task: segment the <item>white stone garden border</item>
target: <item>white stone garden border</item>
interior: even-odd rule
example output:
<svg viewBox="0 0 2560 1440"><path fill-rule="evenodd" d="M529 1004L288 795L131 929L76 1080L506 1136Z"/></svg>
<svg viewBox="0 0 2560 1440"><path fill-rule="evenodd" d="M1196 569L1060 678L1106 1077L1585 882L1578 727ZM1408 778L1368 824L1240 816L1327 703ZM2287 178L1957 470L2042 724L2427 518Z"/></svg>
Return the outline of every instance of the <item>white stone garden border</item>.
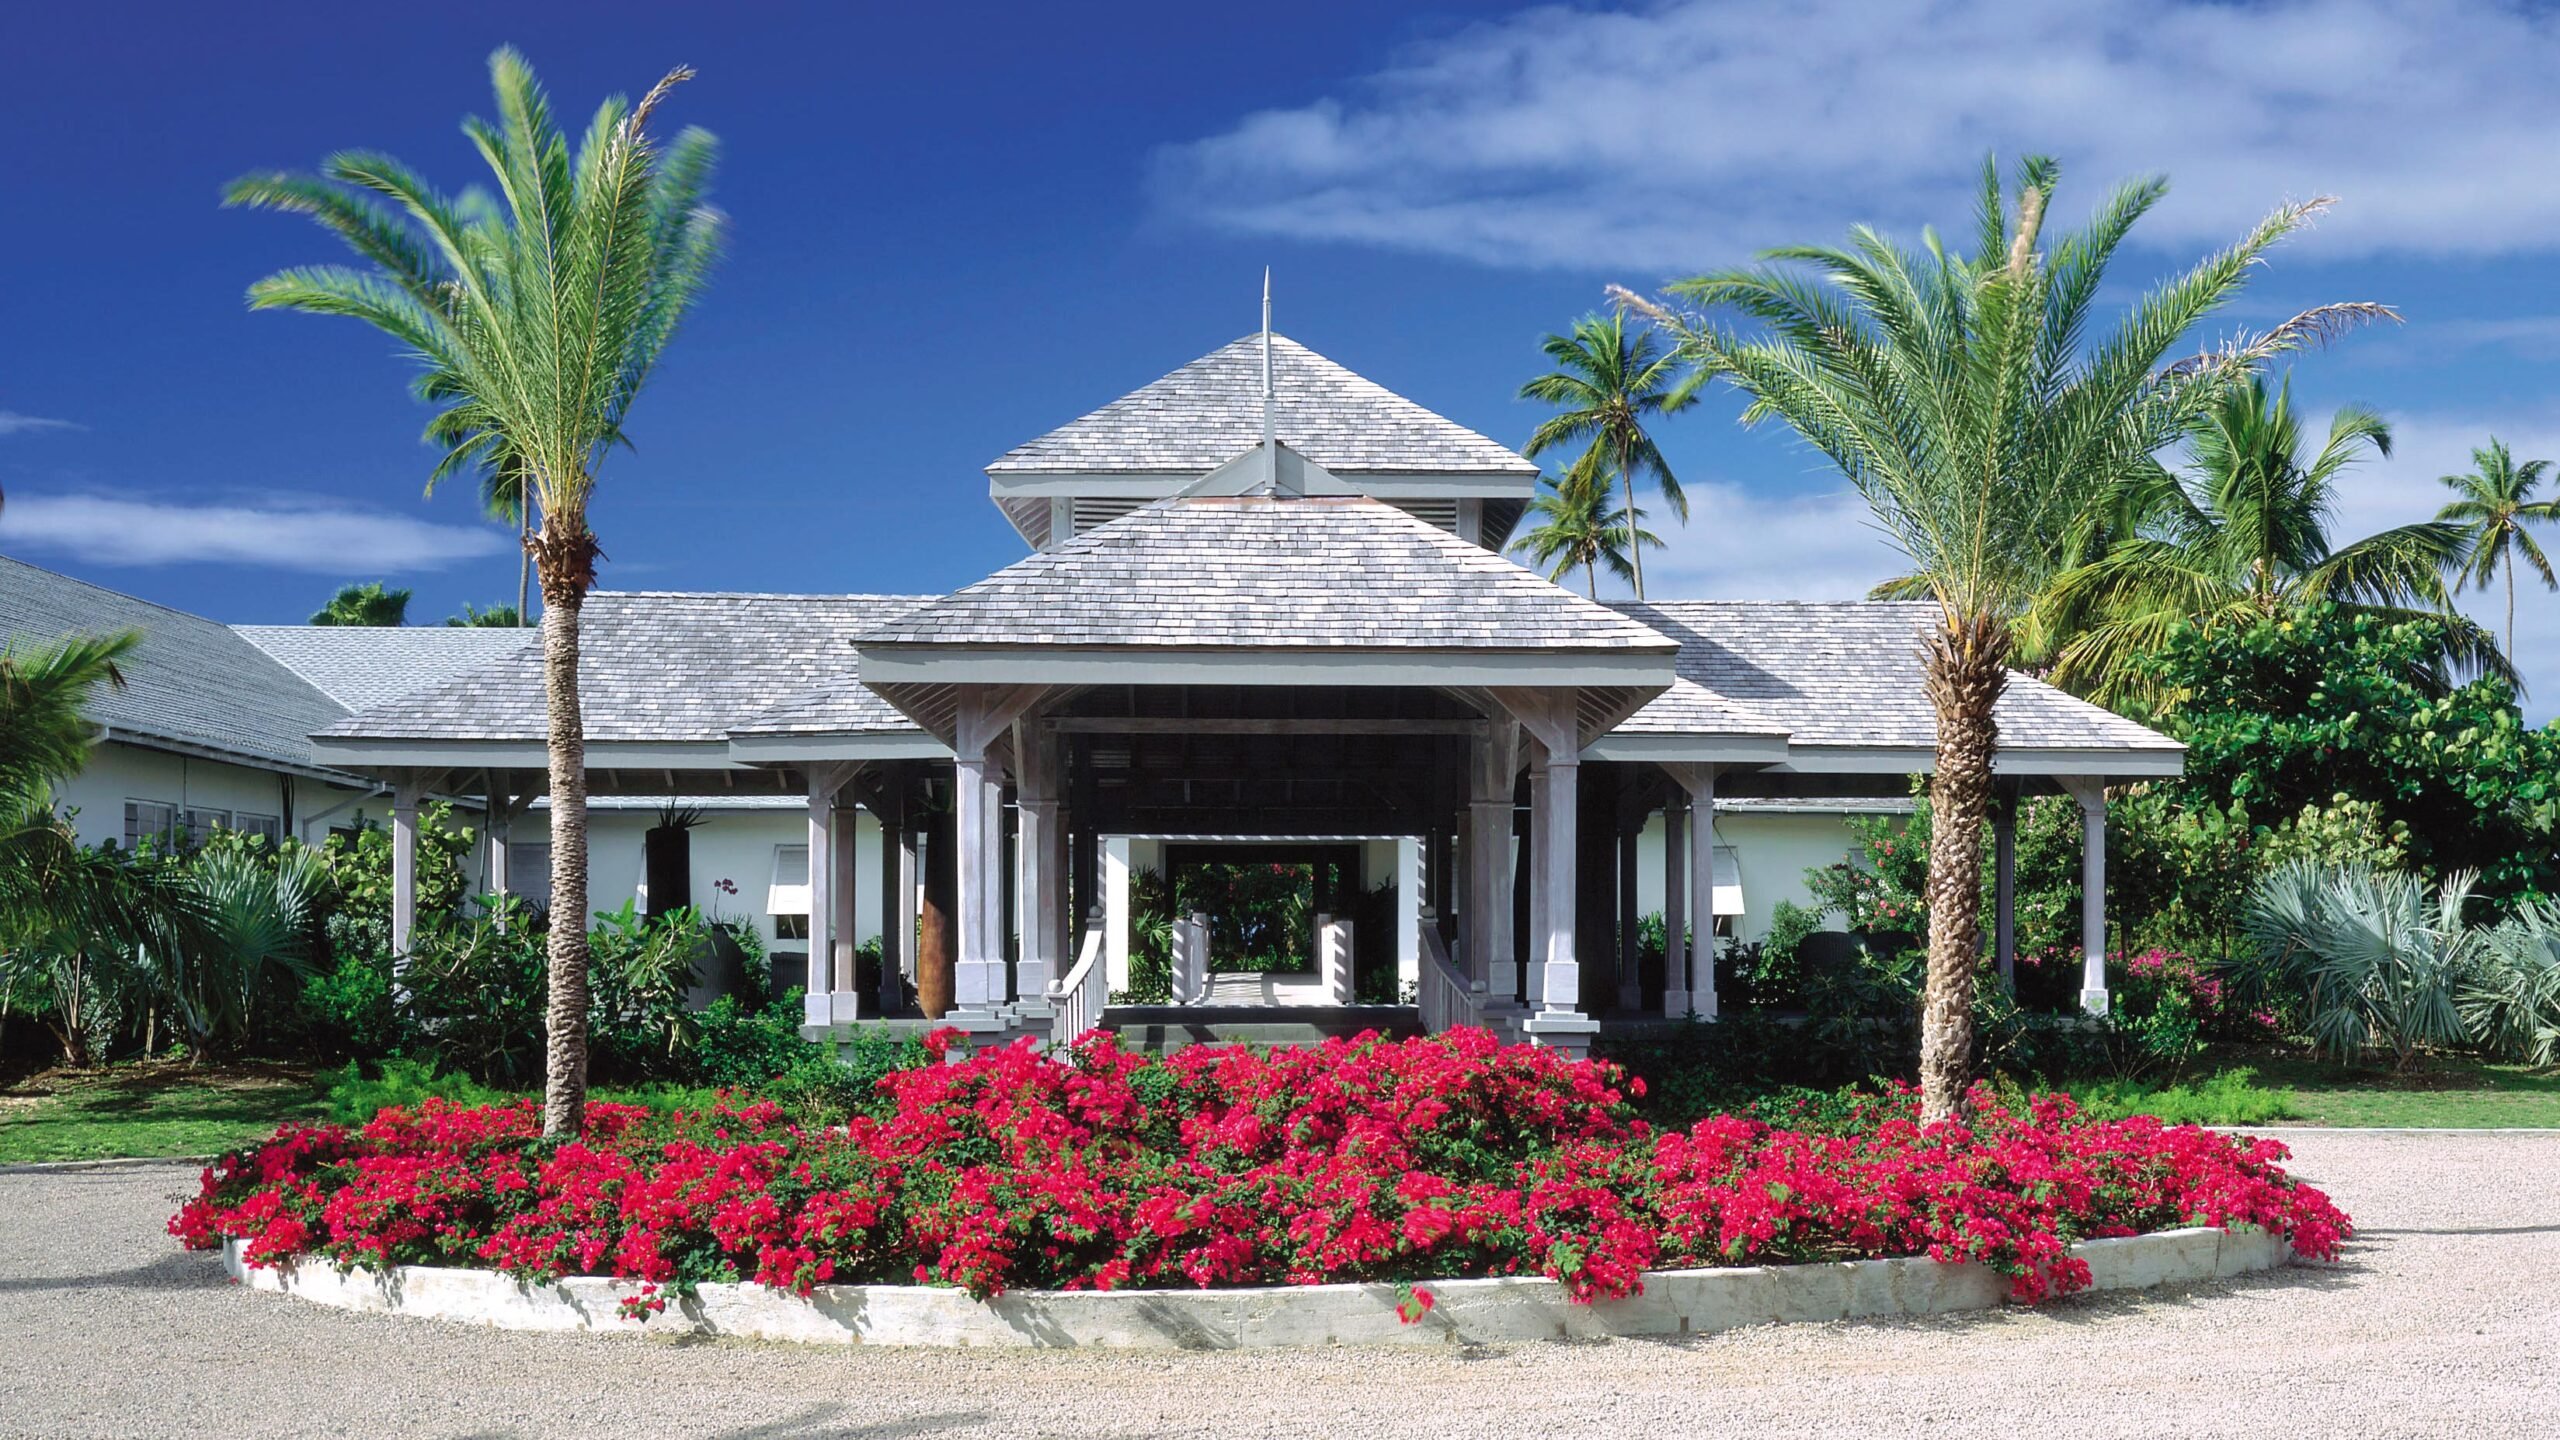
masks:
<svg viewBox="0 0 2560 1440"><path fill-rule="evenodd" d="M1396 1316L1401 1288L1381 1283L1239 1289L1008 1293L983 1304L954 1289L919 1286L828 1285L804 1297L750 1283L708 1284L645 1322L622 1317L618 1304L641 1289L637 1282L587 1277L536 1285L485 1270L412 1266L341 1273L323 1260L253 1270L235 1239L224 1248L225 1266L240 1283L324 1305L524 1330L694 1334L839 1345L1179 1349L1365 1344L1431 1344L1701 1334L1757 1324L1923 1315L1998 1308L2008 1293L2007 1278L1980 1264L1946 1265L1923 1258L1648 1272L1639 1297L1576 1305L1552 1279L1511 1277L1427 1282L1437 1304L1410 1326ZM2211 1280L2280 1267L2293 1259L2288 1241L2264 1231L2191 1228L2077 1244L2072 1251L2091 1264L2093 1290L2131 1289Z"/></svg>

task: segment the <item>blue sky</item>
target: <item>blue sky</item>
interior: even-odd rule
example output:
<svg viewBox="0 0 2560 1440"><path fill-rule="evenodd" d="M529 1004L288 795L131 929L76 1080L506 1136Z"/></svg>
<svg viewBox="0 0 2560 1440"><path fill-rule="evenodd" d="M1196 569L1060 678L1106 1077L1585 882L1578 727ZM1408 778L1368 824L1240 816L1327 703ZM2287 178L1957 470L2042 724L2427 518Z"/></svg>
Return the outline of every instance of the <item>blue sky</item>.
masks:
<svg viewBox="0 0 2560 1440"><path fill-rule="evenodd" d="M701 70L668 113L720 135L733 252L635 417L636 452L609 461L595 512L612 587L937 591L969 582L1021 553L978 473L995 454L1253 328L1262 266L1275 269L1280 329L1391 387L1515 446L1538 417L1511 395L1537 367L1536 338L1595 305L1609 280L1645 287L1786 240L1835 238L1850 224L1959 227L1981 154L2044 147L2064 159L2066 217L2130 174L2167 172L2173 195L2120 266L2125 293L2234 235L2282 199L2334 193L2338 209L2261 274L2232 328L2328 299L2382 299L2409 318L2300 364L2296 389L2311 405L2374 404L2399 428L2397 455L2358 474L2339 519L2346 534L2431 514L2443 474L2493 431L2529 455L2560 456L2560 157L2548 121L2560 21L2498 4L2044 5L1974 0L1915 8L1745 1L1624 8L1453 6L616 7L611 24L569 6L263 7L254 25L217 7L15 9L0 28L22 63L0 102L11 214L0 308L0 550L229 621L298 621L343 579L414 586L419 619L513 596L514 552L459 491L423 498L422 420L389 343L350 323L245 311L243 287L273 267L338 257L307 222L217 209L226 179L360 145L393 151L452 188L479 178L456 122L487 105L484 57L501 41L525 48L568 113L686 62ZM1832 475L1780 435L1739 432L1731 403L1713 400L1664 435L1698 508L1649 577L1657 594L1851 596L1894 565ZM2533 589L2519 608L2535 717L2560 709L2560 600Z"/></svg>

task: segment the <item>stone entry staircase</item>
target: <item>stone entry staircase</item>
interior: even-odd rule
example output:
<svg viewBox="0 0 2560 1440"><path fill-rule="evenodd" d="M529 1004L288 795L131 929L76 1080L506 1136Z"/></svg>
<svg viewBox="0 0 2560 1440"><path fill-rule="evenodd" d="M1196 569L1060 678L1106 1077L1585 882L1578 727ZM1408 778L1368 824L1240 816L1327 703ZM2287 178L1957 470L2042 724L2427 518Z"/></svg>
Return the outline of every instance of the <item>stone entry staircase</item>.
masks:
<svg viewBox="0 0 2560 1440"><path fill-rule="evenodd" d="M1132 1049L1167 1052L1192 1044L1246 1043L1270 1046L1313 1046L1332 1036L1349 1037L1374 1029L1402 1039L1424 1033L1418 1012L1411 1006L1372 1005L1301 1007L1256 1004L1214 1005L1125 1005L1106 1008L1101 1023Z"/></svg>

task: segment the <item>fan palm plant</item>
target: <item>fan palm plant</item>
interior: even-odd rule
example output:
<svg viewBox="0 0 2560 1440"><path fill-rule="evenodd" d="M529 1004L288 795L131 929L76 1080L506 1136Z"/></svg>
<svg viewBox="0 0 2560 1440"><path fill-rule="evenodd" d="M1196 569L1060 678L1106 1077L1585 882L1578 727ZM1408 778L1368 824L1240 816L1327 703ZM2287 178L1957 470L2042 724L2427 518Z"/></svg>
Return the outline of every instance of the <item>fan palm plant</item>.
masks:
<svg viewBox="0 0 2560 1440"><path fill-rule="evenodd" d="M1687 519L1686 496L1646 427L1649 419L1682 411L1695 402L1695 378L1677 354L1666 349L1648 328L1630 330L1624 312L1583 317L1568 334L1546 336L1540 348L1559 368L1525 383L1519 395L1559 407L1562 411L1537 425L1523 451L1532 458L1556 447L1582 442L1585 451L1570 468L1570 475L1597 490L1613 474L1624 487L1624 525L1633 529L1639 522L1635 493L1638 476L1649 476L1677 518ZM1629 573L1637 600L1645 598L1640 547L1629 547Z"/></svg>
<svg viewBox="0 0 2560 1440"><path fill-rule="evenodd" d="M1631 532L1624 512L1614 512L1604 476L1577 469L1560 481L1541 476L1539 494L1528 504L1527 513L1539 522L1514 541L1511 547L1546 569L1550 579L1560 583L1576 568L1585 573L1587 593L1596 599L1596 569L1604 565L1618 578L1632 581L1634 573L1631 551L1638 546L1662 547L1659 537L1641 528L1642 510L1632 512L1638 524Z"/></svg>
<svg viewBox="0 0 2560 1440"><path fill-rule="evenodd" d="M2560 905L2527 900L2521 903L2513 916L2485 934L2476 968L2455 1002L2474 1038L2491 1052L2542 1069L2560 1062Z"/></svg>
<svg viewBox="0 0 2560 1440"><path fill-rule="evenodd" d="M2254 375L2213 401L2186 440L2193 470L2182 478L2163 470L2134 477L2118 499L2122 537L2095 547L2095 557L2060 571L2035 599L2027 623L2029 649L2052 662L2054 680L2110 704L2135 698L2145 685L2137 660L2158 650L2176 626L2251 622L2321 601L2398 620L2427 615L2443 620L2448 648L2438 668L2503 668L2496 644L2482 629L2452 612L2442 573L2460 554L2460 532L2443 520L2400 526L2333 549L2328 526L2341 476L2364 454L2390 454L2391 430L2379 414L2353 405L2336 411L2318 453L2304 459L2302 427L2286 385L2271 387Z"/></svg>
<svg viewBox="0 0 2560 1440"><path fill-rule="evenodd" d="M490 61L498 119L466 121L464 129L492 173L497 198L449 199L390 156L346 151L328 158L319 176L255 175L232 185L229 203L306 214L348 244L366 265L283 270L251 287L252 306L356 317L401 340L424 366L417 393L449 415L430 434L448 447L437 474L469 467L518 468L540 527L525 538L542 588L553 905L562 914L586 913L587 863L583 730L578 688L579 616L601 555L587 512L604 455L626 440L628 413L709 274L726 222L703 202L716 151L709 134L690 128L662 146L648 124L688 69L673 70L635 106L616 96L599 107L574 152L524 58L503 48ZM562 1138L579 1132L585 1099L588 958L585 928L562 924L550 932L545 1134Z"/></svg>
<svg viewBox="0 0 2560 1440"><path fill-rule="evenodd" d="M2504 443L2492 438L2486 446L2473 450L2474 472L2440 478L2459 497L2439 510L2438 522L2460 528L2461 550L2455 573L2456 583L2484 590L2502 574L2505 582L2505 655L2512 661L2515 635L2515 572L2519 566L2529 567L2549 589L2560 589L2560 576L2527 527L2560 522L2560 496L2537 502L2533 497L2552 466L2548 460L2515 461Z"/></svg>
<svg viewBox="0 0 2560 1440"><path fill-rule="evenodd" d="M2251 898L2244 920L2265 978L2288 997L2299 997L2306 1029L2321 1049L2340 1059L2354 1059L2375 1048L2390 1052L2396 1069L2405 1070L2425 1047L2453 1044L2466 1036L2454 996L2469 980L2482 950L2482 934L2464 923L2473 877L2454 876L2430 896L2417 876L2354 864L2333 866L2298 860L2268 875Z"/></svg>
<svg viewBox="0 0 2560 1440"><path fill-rule="evenodd" d="M2015 196L2005 194L1995 164L1985 164L1970 255L1948 250L1932 232L1916 254L1861 226L1845 246L1799 246L1768 252L1757 265L1702 275L1674 285L1670 307L1612 291L1679 337L1679 355L1743 393L1745 424L1780 420L1841 468L1940 609L1920 638L1925 682L1937 719L1921 1076L1924 1115L1946 1117L1960 1106L1972 1045L1971 1007L1980 957L1980 876L1999 700L2020 614L2057 565L2057 540L2082 525L2114 487L2156 469L2155 454L2186 432L2222 392L2269 356L2321 337L2378 307L2329 307L2200 355L2171 361L2183 338L2238 290L2262 254L2324 206L2321 200L2279 208L2239 242L2139 298L2101 334L2091 335L2100 283L2125 236L2166 191L2156 178L2119 187L2084 230L2048 244L2043 225L2059 176L2054 162L2038 156L2019 166Z"/></svg>

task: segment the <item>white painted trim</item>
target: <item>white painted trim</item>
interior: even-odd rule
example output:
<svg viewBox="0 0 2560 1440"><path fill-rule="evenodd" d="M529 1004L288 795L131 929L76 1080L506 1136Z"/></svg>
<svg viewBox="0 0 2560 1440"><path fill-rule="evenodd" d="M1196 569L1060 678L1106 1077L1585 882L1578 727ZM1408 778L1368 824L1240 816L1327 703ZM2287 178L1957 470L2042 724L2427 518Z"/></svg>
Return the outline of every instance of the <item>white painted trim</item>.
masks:
<svg viewBox="0 0 2560 1440"><path fill-rule="evenodd" d="M845 732L758 736L732 736L726 744L731 758L742 763L782 763L838 760L953 759L952 748L921 730L893 732Z"/></svg>
<svg viewBox="0 0 2560 1440"><path fill-rule="evenodd" d="M1206 470L1177 472L1104 472L1088 473L1016 471L990 475L989 497L1000 505L1007 500L1040 497L1150 499L1169 497L1221 467L1213 465ZM1534 470L1516 474L1440 472L1381 472L1329 469L1327 473L1367 495L1381 499L1521 498L1533 495L1537 476Z"/></svg>
<svg viewBox="0 0 2560 1440"><path fill-rule="evenodd" d="M2184 773L2185 747L2120 748L2014 746L2004 743L1994 750L1994 774L2047 776L2094 775L2133 777L2174 776ZM1785 763L1774 768L1782 772L1813 774L1925 774L1934 771L1935 749L1927 747L1875 747L1798 744L1791 745Z"/></svg>
<svg viewBox="0 0 2560 1440"><path fill-rule="evenodd" d="M478 740L370 739L315 737L314 755L374 767L548 769L548 751L543 741L515 739ZM585 747L588 770L722 770L751 768L730 760L727 739L705 741L611 742L588 741Z"/></svg>
<svg viewBox="0 0 2560 1440"><path fill-rule="evenodd" d="M376 782L368 777L312 765L305 765L214 745L189 742L125 727L100 724L90 742L93 747L113 743L132 747L322 781L343 788L363 788Z"/></svg>
<svg viewBox="0 0 2560 1440"><path fill-rule="evenodd" d="M864 682L875 689L900 684L1198 684L1280 685L1314 683L1348 686L1620 686L1667 688L1674 677L1669 648L1631 648L1621 653L1570 650L1517 651L1411 648L1353 649L1349 647L1172 649L1133 646L1074 648L1062 646L921 646L898 643L862 647L858 653Z"/></svg>
<svg viewBox="0 0 2560 1440"><path fill-rule="evenodd" d="M1583 759L1606 761L1679 761L1714 764L1780 764L1789 758L1789 742L1783 731L1764 734L1624 734L1612 731L1582 748Z"/></svg>

